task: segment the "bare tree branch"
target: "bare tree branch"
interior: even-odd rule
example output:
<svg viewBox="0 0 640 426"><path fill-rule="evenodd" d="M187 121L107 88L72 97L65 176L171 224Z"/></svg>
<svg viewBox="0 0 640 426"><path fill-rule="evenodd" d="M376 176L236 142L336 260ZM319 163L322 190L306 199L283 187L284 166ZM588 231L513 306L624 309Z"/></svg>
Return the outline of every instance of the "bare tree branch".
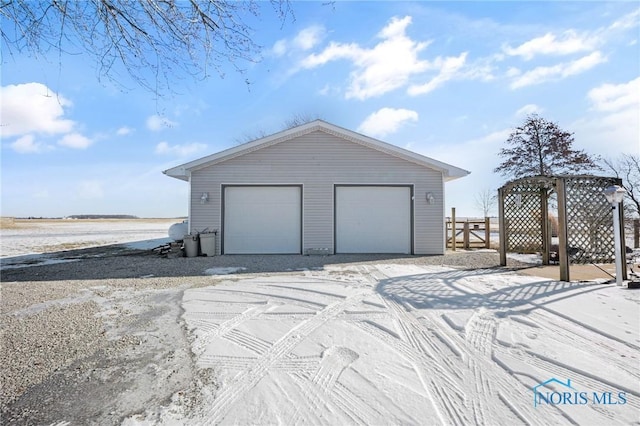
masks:
<svg viewBox="0 0 640 426"><path fill-rule="evenodd" d="M260 9L258 0L191 0L187 1L165 0L91 0L77 1L55 0L3 0L0 4L0 38L3 46L10 55L23 52L38 58L52 51L68 54L81 54L90 56L96 63L99 77L105 77L122 85L122 73L128 73L134 81L155 92L171 88L172 78L186 75L196 78L206 78L211 67L223 76L223 68L229 64L242 72L241 62L258 62L261 47L254 40L250 20L259 15ZM294 18L288 0L270 0L273 10L282 22Z"/></svg>
<svg viewBox="0 0 640 426"><path fill-rule="evenodd" d="M616 177L622 179L622 185L626 192L625 213L631 216L640 217L640 155L624 153L615 159L605 158L601 160L605 170L612 172Z"/></svg>

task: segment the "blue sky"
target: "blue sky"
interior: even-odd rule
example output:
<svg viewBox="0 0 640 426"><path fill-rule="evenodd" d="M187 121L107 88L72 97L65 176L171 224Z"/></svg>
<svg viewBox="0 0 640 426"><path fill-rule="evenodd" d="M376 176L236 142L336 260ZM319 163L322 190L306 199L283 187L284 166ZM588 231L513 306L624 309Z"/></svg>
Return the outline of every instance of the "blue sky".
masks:
<svg viewBox="0 0 640 426"><path fill-rule="evenodd" d="M235 146L249 135L281 131L284 122L297 114L311 115L470 171L470 176L447 184L447 208L456 207L458 215L481 216L474 200L482 191L498 189L506 179L491 172L499 163L497 155L512 128L520 124L528 113L537 113L575 134L575 148L607 157L640 152L640 9L637 2L336 2L333 6L314 2L293 2L295 20L280 21L265 2L259 19L253 23L255 41L263 47L260 62L248 64L245 75L226 68L224 78L214 74L206 80L178 78L171 82L172 90L159 97L135 85L125 74L119 80L126 89L100 79L90 58L80 55L34 59L18 54L9 55L3 44L1 110L2 216L62 216L76 214L131 214L143 217L174 217L187 215L188 184L162 175L162 170Z"/></svg>

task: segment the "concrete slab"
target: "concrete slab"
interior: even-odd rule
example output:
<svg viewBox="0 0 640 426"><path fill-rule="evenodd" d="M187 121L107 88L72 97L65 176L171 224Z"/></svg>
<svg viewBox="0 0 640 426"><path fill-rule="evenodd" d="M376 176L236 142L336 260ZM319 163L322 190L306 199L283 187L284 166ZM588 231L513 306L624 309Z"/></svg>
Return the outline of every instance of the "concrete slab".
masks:
<svg viewBox="0 0 640 426"><path fill-rule="evenodd" d="M578 265L570 265L569 272L570 280L573 281L611 280L615 280L615 264L602 264L594 265L590 264L584 265L580 264ZM518 273L526 275L537 276L556 280L560 280L560 269L558 265L535 265L531 267L518 270Z"/></svg>

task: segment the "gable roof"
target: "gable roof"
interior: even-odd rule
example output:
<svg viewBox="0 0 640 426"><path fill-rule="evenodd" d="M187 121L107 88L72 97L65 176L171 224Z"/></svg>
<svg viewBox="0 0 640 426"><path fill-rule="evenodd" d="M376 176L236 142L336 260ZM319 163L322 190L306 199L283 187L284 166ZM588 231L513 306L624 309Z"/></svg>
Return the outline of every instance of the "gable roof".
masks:
<svg viewBox="0 0 640 426"><path fill-rule="evenodd" d="M326 133L385 153L422 166L442 172L445 182L469 175L469 171L436 160L352 131L348 130L321 120L316 120L311 122L292 128L234 147L219 152L163 171L168 176L187 181L191 172L206 167L220 163L249 153L267 147L317 131L321 131Z"/></svg>

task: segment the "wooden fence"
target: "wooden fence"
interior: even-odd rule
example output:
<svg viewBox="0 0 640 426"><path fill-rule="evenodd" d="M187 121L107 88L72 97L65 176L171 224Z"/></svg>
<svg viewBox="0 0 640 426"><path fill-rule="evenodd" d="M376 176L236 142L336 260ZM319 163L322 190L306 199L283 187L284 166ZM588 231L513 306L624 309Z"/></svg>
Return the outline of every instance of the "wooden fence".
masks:
<svg viewBox="0 0 640 426"><path fill-rule="evenodd" d="M490 248L491 243L490 238L491 229L490 228L490 218L478 219L469 219L462 221L457 221L454 214L452 217L447 219L445 232L446 236L447 247L455 251L458 248L466 249L475 248Z"/></svg>

